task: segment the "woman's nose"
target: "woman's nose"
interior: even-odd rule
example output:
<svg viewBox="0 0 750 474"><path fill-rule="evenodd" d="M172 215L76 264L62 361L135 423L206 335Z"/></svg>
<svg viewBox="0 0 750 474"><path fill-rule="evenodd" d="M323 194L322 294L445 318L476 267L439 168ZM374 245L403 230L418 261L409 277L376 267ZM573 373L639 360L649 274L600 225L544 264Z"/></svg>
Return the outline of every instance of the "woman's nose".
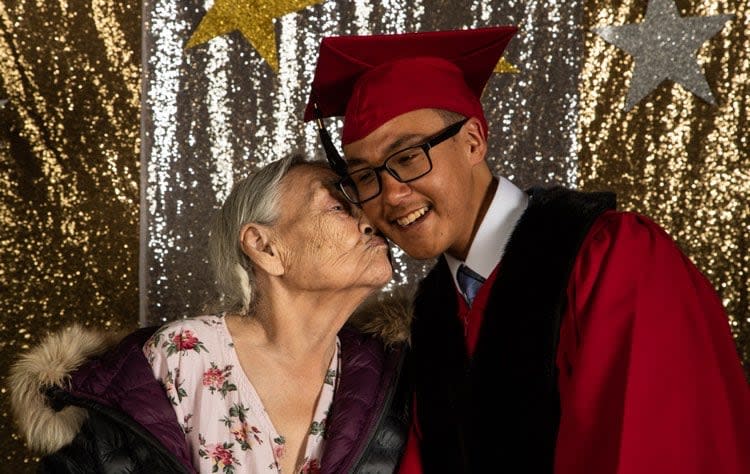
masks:
<svg viewBox="0 0 750 474"><path fill-rule="evenodd" d="M366 235L371 235L375 233L375 229L365 214L361 209L357 209L358 217L359 221L358 222L360 232Z"/></svg>

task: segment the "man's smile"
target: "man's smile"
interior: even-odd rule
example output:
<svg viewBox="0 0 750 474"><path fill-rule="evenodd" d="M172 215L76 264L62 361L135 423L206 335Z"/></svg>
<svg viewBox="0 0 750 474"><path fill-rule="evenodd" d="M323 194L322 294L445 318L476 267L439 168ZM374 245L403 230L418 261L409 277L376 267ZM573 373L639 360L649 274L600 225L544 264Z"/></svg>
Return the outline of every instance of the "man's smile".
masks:
<svg viewBox="0 0 750 474"><path fill-rule="evenodd" d="M410 212L402 217L399 217L391 221L396 223L401 227L406 227L412 224L423 216L429 211L431 210L430 206L425 206Z"/></svg>

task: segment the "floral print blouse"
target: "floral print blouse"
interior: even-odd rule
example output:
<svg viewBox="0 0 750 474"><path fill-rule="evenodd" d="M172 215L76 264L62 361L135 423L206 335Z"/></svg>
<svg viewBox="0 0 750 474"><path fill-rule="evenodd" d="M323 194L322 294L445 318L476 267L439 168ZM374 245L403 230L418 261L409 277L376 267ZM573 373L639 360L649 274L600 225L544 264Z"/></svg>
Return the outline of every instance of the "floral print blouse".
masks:
<svg viewBox="0 0 750 474"><path fill-rule="evenodd" d="M257 393L242 369L223 315L208 315L175 321L163 326L146 342L143 349L156 377L163 385L189 444L194 466L200 473L281 473L280 461L285 454L284 435L276 431ZM324 447L324 433L327 414L331 406L340 368L340 341L337 340L334 356L331 361L315 411L306 444L304 462L296 473L311 474L320 472L320 461Z"/></svg>

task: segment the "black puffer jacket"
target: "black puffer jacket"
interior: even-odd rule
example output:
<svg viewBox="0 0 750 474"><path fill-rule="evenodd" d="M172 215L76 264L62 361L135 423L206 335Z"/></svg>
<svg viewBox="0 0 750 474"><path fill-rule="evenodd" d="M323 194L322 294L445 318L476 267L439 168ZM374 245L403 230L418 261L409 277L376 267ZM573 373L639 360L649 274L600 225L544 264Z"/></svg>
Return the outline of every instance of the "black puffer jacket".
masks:
<svg viewBox="0 0 750 474"><path fill-rule="evenodd" d="M107 337L75 327L52 336L18 361L12 369L11 386L15 387L11 399L15 418L30 447L43 454L39 472L104 473L193 473L189 449L170 403L161 386L155 378L141 348L155 328L142 329L128 336L112 349ZM409 378L404 374L408 318L395 319L392 313L383 320L369 323L369 329L376 331L391 344L385 346L382 339L347 326L339 334L342 346L342 373L328 420L325 451L321 463L321 473L391 473L396 469L406 440L410 394Z"/></svg>

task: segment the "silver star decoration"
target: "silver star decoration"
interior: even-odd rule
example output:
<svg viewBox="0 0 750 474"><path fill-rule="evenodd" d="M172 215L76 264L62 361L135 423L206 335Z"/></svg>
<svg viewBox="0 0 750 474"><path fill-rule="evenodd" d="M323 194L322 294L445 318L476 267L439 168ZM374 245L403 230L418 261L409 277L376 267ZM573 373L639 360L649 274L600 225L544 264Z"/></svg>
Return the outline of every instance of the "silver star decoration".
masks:
<svg viewBox="0 0 750 474"><path fill-rule="evenodd" d="M644 22L618 26L610 25L592 30L606 41L618 47L634 57L635 66L624 110L629 110L665 80L669 79L681 85L707 102L715 105L714 97L697 60L696 53L703 43L716 34L733 15L720 15L701 17L681 17L673 0L649 0Z"/></svg>

